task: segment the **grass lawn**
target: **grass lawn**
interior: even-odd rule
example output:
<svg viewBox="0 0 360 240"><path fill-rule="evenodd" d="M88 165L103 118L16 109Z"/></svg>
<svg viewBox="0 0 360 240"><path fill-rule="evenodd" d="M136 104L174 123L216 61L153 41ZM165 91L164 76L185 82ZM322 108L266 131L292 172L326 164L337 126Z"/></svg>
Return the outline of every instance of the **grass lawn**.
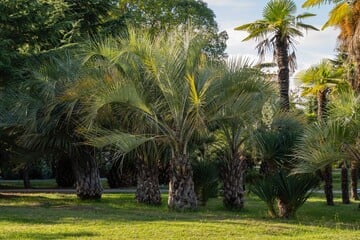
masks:
<svg viewBox="0 0 360 240"><path fill-rule="evenodd" d="M0 194L0 239L114 239L267 239L360 239L360 212L357 203L342 206L338 195L336 201L337 205L333 207L327 207L324 203L323 197L319 195L312 197L299 211L296 219L287 221L267 217L265 204L253 196L247 196L246 209L240 212L229 212L224 210L221 203L221 199L211 199L206 207L201 207L198 211L181 213L169 211L166 206L166 194L161 206L148 206L134 203L134 194L104 194L101 200L93 202L88 201L82 202L73 195L49 194Z"/></svg>

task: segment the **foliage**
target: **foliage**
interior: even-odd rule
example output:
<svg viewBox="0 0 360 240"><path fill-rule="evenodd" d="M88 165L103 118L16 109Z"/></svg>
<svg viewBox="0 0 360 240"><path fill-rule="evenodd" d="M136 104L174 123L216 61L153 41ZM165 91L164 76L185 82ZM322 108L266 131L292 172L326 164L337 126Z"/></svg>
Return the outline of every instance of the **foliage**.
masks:
<svg viewBox="0 0 360 240"><path fill-rule="evenodd" d="M295 48L294 46L296 42L295 37L303 37L303 31L312 30L317 30L316 28L310 25L303 23L303 20L314 15L310 13L306 13L295 15L296 11L296 3L292 0L270 0L265 6L263 10L263 18L259 20L236 27L235 30L247 31L249 35L242 41L246 41L252 39L259 43L256 47L261 60L263 60L266 53L268 51L272 52L274 60L277 64L278 70L278 78L280 98L280 105L283 111L289 111L290 107L289 92L289 72L296 69L296 61Z"/></svg>
<svg viewBox="0 0 360 240"><path fill-rule="evenodd" d="M267 177L257 182L251 186L251 191L257 195L260 199L264 201L267 205L270 216L276 217L275 216L288 218L290 217L294 217L297 210L302 206L319 184L319 179L312 175L288 175L283 172L278 172L277 174ZM279 212L276 212L275 207L276 202L277 203L284 206L279 206ZM280 211L284 207L285 212Z"/></svg>
<svg viewBox="0 0 360 240"><path fill-rule="evenodd" d="M217 167L217 163L214 161L210 161L206 159L192 159L193 175L193 179L196 193L200 204L205 205L209 198L213 198L217 196L218 192L218 175L219 175Z"/></svg>
<svg viewBox="0 0 360 240"><path fill-rule="evenodd" d="M215 19L215 15L213 11L207 7L207 4L201 0L174 0L170 1L164 0L159 0L155 1L149 0L142 1L130 0L120 0L120 6L127 22L130 26L149 29L151 34L155 36L161 33L161 34L192 25L196 30L202 34L207 35L209 40L204 48L204 50L209 57L219 60L226 57L225 49L228 36L225 31L218 33L218 27Z"/></svg>

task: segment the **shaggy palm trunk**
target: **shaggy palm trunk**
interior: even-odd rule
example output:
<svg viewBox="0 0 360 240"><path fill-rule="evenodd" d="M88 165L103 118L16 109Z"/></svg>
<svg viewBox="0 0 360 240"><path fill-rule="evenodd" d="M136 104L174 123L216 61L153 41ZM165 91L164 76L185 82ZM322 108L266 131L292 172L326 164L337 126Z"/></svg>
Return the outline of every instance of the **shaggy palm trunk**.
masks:
<svg viewBox="0 0 360 240"><path fill-rule="evenodd" d="M330 206L334 205L333 196L332 173L332 166L330 165L328 165L326 166L325 167L323 176L324 180L324 189L327 205L331 205Z"/></svg>
<svg viewBox="0 0 360 240"><path fill-rule="evenodd" d="M243 187L244 183L243 178L244 180L244 163L245 157L235 154L233 159L227 162L227 163L224 167L223 171L224 193L224 197L223 202L225 207L231 209L242 209L244 205L244 192Z"/></svg>
<svg viewBox="0 0 360 240"><path fill-rule="evenodd" d="M350 57L355 67L355 79L353 87L357 92L360 92L360 25L359 21L360 15L360 2L356 0L353 4L352 8L353 12L353 24L354 32L349 40L349 49Z"/></svg>
<svg viewBox="0 0 360 240"><path fill-rule="evenodd" d="M100 199L103 191L100 180L100 175L97 162L93 154L94 150L89 148L81 152L82 156L77 159L78 160L73 161L73 167L75 175L76 181L76 190L77 196L81 199Z"/></svg>
<svg viewBox="0 0 360 240"><path fill-rule="evenodd" d="M350 203L349 194L349 184L348 173L348 169L344 163L343 164L341 170L341 183L342 199L342 203L344 204L348 204Z"/></svg>
<svg viewBox="0 0 360 240"><path fill-rule="evenodd" d="M136 198L137 202L151 204L156 205L161 203L161 195L159 185L158 175L158 171L156 163L150 164L139 158L136 163L137 167L137 181Z"/></svg>
<svg viewBox="0 0 360 240"><path fill-rule="evenodd" d="M289 94L289 62L288 47L287 38L282 37L280 34L276 37L276 56L277 64L279 69L278 72L278 81L280 93L280 105L282 110L285 111L289 111L290 107Z"/></svg>
<svg viewBox="0 0 360 240"><path fill-rule="evenodd" d="M186 154L173 154L170 165L170 175L169 190L168 207L171 209L180 210L195 209L197 206L197 198L194 189L194 183L192 177L192 169L189 158Z"/></svg>
<svg viewBox="0 0 360 240"><path fill-rule="evenodd" d="M357 191L359 175L358 173L359 171L359 166L358 161L354 160L352 161L351 162L350 170L351 180L351 196L353 200L359 200L359 197Z"/></svg>
<svg viewBox="0 0 360 240"><path fill-rule="evenodd" d="M323 121L326 116L327 108L327 95L329 91L329 88L325 88L325 89L318 91L317 96L317 116L318 122L319 122Z"/></svg>

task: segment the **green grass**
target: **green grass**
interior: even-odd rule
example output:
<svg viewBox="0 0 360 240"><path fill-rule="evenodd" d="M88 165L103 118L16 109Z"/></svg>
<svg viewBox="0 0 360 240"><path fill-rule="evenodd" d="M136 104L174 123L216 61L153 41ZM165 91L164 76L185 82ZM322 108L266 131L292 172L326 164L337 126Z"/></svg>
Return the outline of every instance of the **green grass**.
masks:
<svg viewBox="0 0 360 240"><path fill-rule="evenodd" d="M307 239L360 239L360 213L357 204L341 205L338 197L336 206L332 207L326 206L323 199L320 195L311 198L299 211L296 219L288 220L274 219L267 217L265 204L253 196L248 196L245 209L240 212L233 212L225 211L221 203L221 199L211 199L206 207L201 207L198 211L180 213L167 210L165 195L161 206L150 206L134 203L134 194L104 194L102 199L94 202L78 200L74 195L48 194L2 194L0 198L0 239L112 239Z"/></svg>

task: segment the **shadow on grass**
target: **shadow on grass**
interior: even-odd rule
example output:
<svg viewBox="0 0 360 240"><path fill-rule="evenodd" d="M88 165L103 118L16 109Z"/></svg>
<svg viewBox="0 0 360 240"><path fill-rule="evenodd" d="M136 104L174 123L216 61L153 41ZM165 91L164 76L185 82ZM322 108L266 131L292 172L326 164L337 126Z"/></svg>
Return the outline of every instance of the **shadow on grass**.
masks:
<svg viewBox="0 0 360 240"><path fill-rule="evenodd" d="M75 219L80 219L86 221L96 220L130 224L136 224L143 222L165 221L174 224L180 221L187 222L196 222L203 221L209 223L219 223L229 225L244 224L282 224L282 228L294 229L292 228L299 225L344 229L360 229L360 224L358 220L360 216L360 211L357 207L357 203L344 206L339 204L334 207L329 207L325 205L323 200L316 197L307 202L298 212L296 219L288 220L274 219L266 216L266 205L258 199L249 195L244 211L226 211L222 205L221 199L211 199L206 207L200 207L198 211L186 212L176 212L169 210L166 205L166 195L163 195L163 204L159 206L151 206L136 203L133 194L115 193L117 194L105 194L101 200L93 201L82 201L73 196L57 194L7 194L0 197L0 221L4 221L25 224L39 224L50 225L64 223L70 223ZM36 239L56 239L49 236L46 238L33 238Z"/></svg>
<svg viewBox="0 0 360 240"><path fill-rule="evenodd" d="M63 239L73 238L77 239L83 237L87 237L89 238L98 236L98 235L91 232L83 232L79 231L81 232L77 232L55 233L16 233L10 234L6 236L9 239L25 239L44 240Z"/></svg>

